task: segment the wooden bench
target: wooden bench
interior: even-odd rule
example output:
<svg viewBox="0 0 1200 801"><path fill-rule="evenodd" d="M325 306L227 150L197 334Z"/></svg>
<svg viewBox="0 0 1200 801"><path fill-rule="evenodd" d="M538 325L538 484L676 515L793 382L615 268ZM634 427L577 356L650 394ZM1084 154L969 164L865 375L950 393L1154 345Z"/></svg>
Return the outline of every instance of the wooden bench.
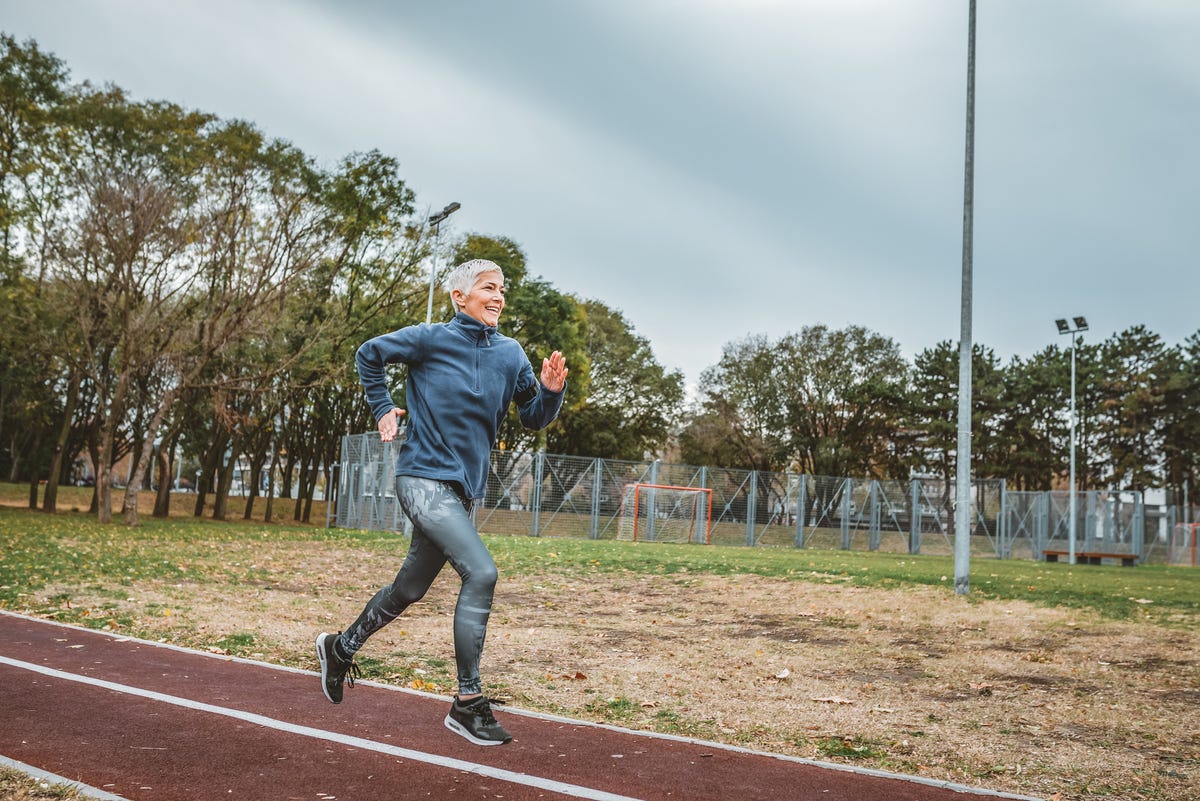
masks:
<svg viewBox="0 0 1200 801"><path fill-rule="evenodd" d="M1135 566L1139 557L1135 554L1129 553L1114 553L1083 551L1076 551L1076 563L1097 565L1102 564L1102 559L1120 560L1123 567ZM1043 551L1047 562L1058 562L1060 556L1069 559L1069 550L1048 550Z"/></svg>

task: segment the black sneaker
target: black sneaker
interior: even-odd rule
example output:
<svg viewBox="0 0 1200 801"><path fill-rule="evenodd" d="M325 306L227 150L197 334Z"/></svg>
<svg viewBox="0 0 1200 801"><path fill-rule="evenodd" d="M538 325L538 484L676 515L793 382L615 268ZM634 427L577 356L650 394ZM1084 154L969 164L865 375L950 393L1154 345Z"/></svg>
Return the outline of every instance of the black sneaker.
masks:
<svg viewBox="0 0 1200 801"><path fill-rule="evenodd" d="M355 683L355 677L360 675L358 665L351 660L344 660L339 657L334 649L334 645L340 633L333 635L324 632L317 636L315 644L321 670L322 688L327 699L336 705L342 701L343 689L343 681L347 681L352 688Z"/></svg>
<svg viewBox="0 0 1200 801"><path fill-rule="evenodd" d="M496 720L491 711L491 704L500 704L504 702L479 696L461 704L456 695L444 722L447 728L475 744L483 746L503 745L511 741L512 737Z"/></svg>

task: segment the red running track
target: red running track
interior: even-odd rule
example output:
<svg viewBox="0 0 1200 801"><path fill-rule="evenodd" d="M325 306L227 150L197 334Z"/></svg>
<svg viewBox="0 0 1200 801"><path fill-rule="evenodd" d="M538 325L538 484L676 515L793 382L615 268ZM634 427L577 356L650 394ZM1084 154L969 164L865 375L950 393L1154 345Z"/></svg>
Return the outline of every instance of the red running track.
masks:
<svg viewBox="0 0 1200 801"><path fill-rule="evenodd" d="M595 799L599 801L728 801L864 801L965 801L977 797L1025 798L903 776L857 770L693 740L641 733L503 708L499 713L515 740L506 746L483 748L468 743L442 726L449 699L368 682L347 689L345 702L335 707L324 699L316 673L198 652L0 612L0 756L128 800L281 799L379 801L410 799Z"/></svg>

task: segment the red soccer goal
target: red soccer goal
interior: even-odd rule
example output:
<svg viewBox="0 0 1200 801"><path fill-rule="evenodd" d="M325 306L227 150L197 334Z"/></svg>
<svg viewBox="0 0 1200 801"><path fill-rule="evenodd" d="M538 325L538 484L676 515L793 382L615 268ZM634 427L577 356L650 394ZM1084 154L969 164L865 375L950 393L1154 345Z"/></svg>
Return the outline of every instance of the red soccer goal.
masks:
<svg viewBox="0 0 1200 801"><path fill-rule="evenodd" d="M709 544L711 525L712 489L641 483L625 485L617 536L618 540Z"/></svg>
<svg viewBox="0 0 1200 801"><path fill-rule="evenodd" d="M1197 547L1197 538L1200 533L1200 523L1182 523L1174 526L1169 547L1169 564L1200 566L1200 554Z"/></svg>

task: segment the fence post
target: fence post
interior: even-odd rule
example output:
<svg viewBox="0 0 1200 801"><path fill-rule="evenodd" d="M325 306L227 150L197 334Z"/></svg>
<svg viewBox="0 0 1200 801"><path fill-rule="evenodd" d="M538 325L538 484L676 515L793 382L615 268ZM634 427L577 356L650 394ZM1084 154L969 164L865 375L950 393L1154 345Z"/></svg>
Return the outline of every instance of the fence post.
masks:
<svg viewBox="0 0 1200 801"><path fill-rule="evenodd" d="M758 471L751 471L749 477L749 485L747 501L746 542L747 546L754 546L755 540L756 507L757 495L757 481Z"/></svg>
<svg viewBox="0 0 1200 801"><path fill-rule="evenodd" d="M325 500L327 508L326 521L326 528L331 528L331 514L334 506L340 498L338 491L337 477L339 473L340 463L334 462L331 467L327 480L325 494Z"/></svg>
<svg viewBox="0 0 1200 801"><path fill-rule="evenodd" d="M646 500L648 511L646 518L646 534L645 539L652 542L657 540L657 491L653 485L658 485L658 472L659 460L655 459L649 466L649 482L652 486L648 490Z"/></svg>
<svg viewBox="0 0 1200 801"><path fill-rule="evenodd" d="M592 493L592 512L590 534L590 539L599 539L600 502L600 498L603 487L602 477L603 467L603 460L599 458L594 459L594 471Z"/></svg>
<svg viewBox="0 0 1200 801"><path fill-rule="evenodd" d="M533 453L534 471L534 476L531 494L531 529L530 536L540 536L540 514L542 498L542 488L545 451L537 451Z"/></svg>
<svg viewBox="0 0 1200 801"><path fill-rule="evenodd" d="M848 477L843 480L842 487L841 536L841 548L848 551L851 547L850 519L852 515L852 479Z"/></svg>
<svg viewBox="0 0 1200 801"><path fill-rule="evenodd" d="M1086 519L1084 529L1085 536L1083 550L1091 551L1097 549L1096 542L1097 537L1096 526L1096 507L1098 494L1095 490L1087 492Z"/></svg>
<svg viewBox="0 0 1200 801"><path fill-rule="evenodd" d="M921 523L922 519L920 483L920 479L912 478L910 482L910 534L909 553L915 555L920 553L921 543Z"/></svg>
<svg viewBox="0 0 1200 801"><path fill-rule="evenodd" d="M1132 524L1133 551L1138 557L1139 562L1143 561L1144 557L1144 542L1145 538L1144 517L1144 493L1140 491L1135 493L1134 500L1135 505ZM1168 562L1170 557L1168 554Z"/></svg>
<svg viewBox="0 0 1200 801"><path fill-rule="evenodd" d="M1045 560L1045 550L1048 543L1049 512L1050 496L1048 490L1038 494L1036 503L1037 509L1035 528L1034 558L1039 561Z"/></svg>
<svg viewBox="0 0 1200 801"><path fill-rule="evenodd" d="M869 492L870 515L869 522L870 527L869 534L869 550L876 551L880 549L881 533L881 521L879 493L879 484L877 480L872 480Z"/></svg>
<svg viewBox="0 0 1200 801"><path fill-rule="evenodd" d="M805 547L804 534L807 495L806 478L806 474L801 474L800 479L798 495L796 501L796 510L794 543L795 547L801 548Z"/></svg>
<svg viewBox="0 0 1200 801"><path fill-rule="evenodd" d="M1009 530L1007 508L1007 494L1006 479L1001 479L999 514L997 527L1001 545L1001 558L1006 559L1011 558L1012 543L1009 534Z"/></svg>

